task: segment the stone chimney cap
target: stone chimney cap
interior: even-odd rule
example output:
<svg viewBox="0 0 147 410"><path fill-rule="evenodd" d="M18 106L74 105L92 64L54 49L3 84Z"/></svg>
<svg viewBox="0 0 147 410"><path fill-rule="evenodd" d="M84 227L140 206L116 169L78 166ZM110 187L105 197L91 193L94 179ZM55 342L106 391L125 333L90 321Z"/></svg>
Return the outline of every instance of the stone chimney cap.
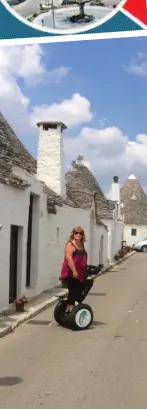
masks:
<svg viewBox="0 0 147 410"><path fill-rule="evenodd" d="M81 155L78 155L77 159L75 160L78 162L82 163L84 159L85 158Z"/></svg>
<svg viewBox="0 0 147 410"><path fill-rule="evenodd" d="M40 127L40 125L46 125L50 126L48 125L55 126L61 126L62 131L63 130L67 129L67 127L63 122L59 121L41 121L37 123L37 126Z"/></svg>
<svg viewBox="0 0 147 410"><path fill-rule="evenodd" d="M113 179L114 183L118 183L119 181L119 177L118 176L114 176Z"/></svg>

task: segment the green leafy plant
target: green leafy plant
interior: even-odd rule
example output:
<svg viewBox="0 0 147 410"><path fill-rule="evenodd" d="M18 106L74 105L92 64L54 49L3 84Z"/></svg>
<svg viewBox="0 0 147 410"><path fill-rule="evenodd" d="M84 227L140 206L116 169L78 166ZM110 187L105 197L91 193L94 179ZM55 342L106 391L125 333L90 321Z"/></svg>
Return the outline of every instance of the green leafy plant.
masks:
<svg viewBox="0 0 147 410"><path fill-rule="evenodd" d="M117 253L114 257L114 258L117 262L120 258L120 255L118 254Z"/></svg>
<svg viewBox="0 0 147 410"><path fill-rule="evenodd" d="M126 250L128 254L129 253L131 252L131 247L130 246L126 246Z"/></svg>

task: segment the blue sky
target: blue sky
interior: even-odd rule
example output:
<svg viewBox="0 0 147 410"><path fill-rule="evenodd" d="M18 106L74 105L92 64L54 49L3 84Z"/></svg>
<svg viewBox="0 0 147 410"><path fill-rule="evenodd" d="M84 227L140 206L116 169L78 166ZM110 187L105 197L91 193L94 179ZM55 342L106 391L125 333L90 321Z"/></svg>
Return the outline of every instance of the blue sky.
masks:
<svg viewBox="0 0 147 410"><path fill-rule="evenodd" d="M67 165L73 159L71 155L83 154L85 158L105 189L107 190L114 172L119 174L123 181L132 171L136 172L142 183L146 188L147 146L147 121L146 117L147 101L147 38L131 39L123 39L101 40L41 45L34 52L34 60L29 60L29 53L21 47L17 46L18 53L25 62L20 74L16 72L16 60L13 55L15 47L11 47L11 57L8 66L9 70L8 79L4 73L5 63L1 62L3 57L0 53L0 75L5 82L9 80L14 87L14 81L21 95L17 97L15 114L11 107L11 93L0 94L0 102L2 111L7 118L19 137L35 157L37 152L37 140L38 130L28 122L41 119L44 105L46 110L46 115L56 112L57 118L59 108L66 99L67 101L64 111L63 120L70 126L65 136L65 161ZM78 95L78 101L75 105L78 107L73 120L70 119L70 112L75 110L74 103L68 108L73 95ZM13 87L13 106L15 107L15 89ZM77 120L78 112L83 110L83 115ZM22 95L26 98L27 102L22 102ZM62 119L62 108L59 112L60 119ZM35 60L36 55L40 55L40 60ZM114 162L119 171L115 172ZM81 97L85 99L86 103L81 101ZM92 149L90 153L89 149L90 145ZM30 69L31 64L35 66ZM78 142L80 151L78 153ZM34 61L40 61L35 64ZM27 46L30 48L35 46Z"/></svg>
<svg viewBox="0 0 147 410"><path fill-rule="evenodd" d="M28 90L28 96L31 98L32 104L47 104L59 102L63 99L70 98L72 94L76 92L82 94L91 101L93 111L97 114L93 122L94 127L101 118L107 118L107 125L115 125L120 128L129 135L132 140L137 133L147 133L146 107L147 101L147 83L146 78L128 74L124 68L130 63L131 58L139 52L145 53L147 48L147 39L119 39L65 43L50 44L43 47L45 54L44 60L46 65L50 69L63 65L72 68L65 80L58 84L49 84L49 88L45 85L38 88Z"/></svg>

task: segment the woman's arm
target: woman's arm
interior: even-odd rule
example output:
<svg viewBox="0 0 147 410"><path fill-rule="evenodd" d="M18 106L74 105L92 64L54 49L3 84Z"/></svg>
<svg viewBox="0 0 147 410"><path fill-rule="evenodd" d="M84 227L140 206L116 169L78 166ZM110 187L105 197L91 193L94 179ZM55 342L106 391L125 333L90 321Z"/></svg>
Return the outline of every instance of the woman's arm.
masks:
<svg viewBox="0 0 147 410"><path fill-rule="evenodd" d="M72 244L70 243L68 243L65 248L65 256L68 263L68 265L72 271L74 278L77 278L78 276L78 274L75 267L72 256L73 256L74 249L73 248Z"/></svg>

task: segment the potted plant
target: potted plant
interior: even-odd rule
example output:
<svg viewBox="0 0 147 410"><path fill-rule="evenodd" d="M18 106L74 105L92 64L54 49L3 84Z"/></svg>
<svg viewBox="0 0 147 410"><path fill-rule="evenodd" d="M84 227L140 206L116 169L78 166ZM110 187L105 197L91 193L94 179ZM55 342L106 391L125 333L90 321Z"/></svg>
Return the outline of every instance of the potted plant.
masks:
<svg viewBox="0 0 147 410"><path fill-rule="evenodd" d="M120 258L123 258L125 254L124 249L121 249L119 252Z"/></svg>
<svg viewBox="0 0 147 410"><path fill-rule="evenodd" d="M28 300L24 294L22 297L16 299L15 301L16 311L19 312L24 312L24 307L28 302Z"/></svg>
<svg viewBox="0 0 147 410"><path fill-rule="evenodd" d="M124 257L127 253L128 253L126 248L123 248Z"/></svg>
<svg viewBox="0 0 147 410"><path fill-rule="evenodd" d="M114 258L117 262L120 258L120 255L118 254L117 253L114 257Z"/></svg>

